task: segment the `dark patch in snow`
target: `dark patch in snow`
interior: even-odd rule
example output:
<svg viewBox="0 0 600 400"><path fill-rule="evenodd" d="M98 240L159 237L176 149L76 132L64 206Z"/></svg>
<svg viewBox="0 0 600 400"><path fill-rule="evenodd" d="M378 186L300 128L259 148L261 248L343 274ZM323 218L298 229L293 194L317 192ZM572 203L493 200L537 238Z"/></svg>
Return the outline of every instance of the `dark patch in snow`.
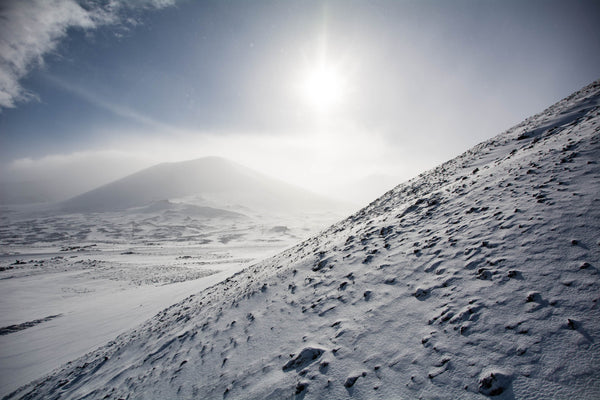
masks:
<svg viewBox="0 0 600 400"><path fill-rule="evenodd" d="M511 374L496 370L485 372L481 375L478 384L479 384L478 388L479 392L487 396L496 396L501 394L507 390L511 386L513 378Z"/></svg>
<svg viewBox="0 0 600 400"><path fill-rule="evenodd" d="M344 385L346 388L350 388L355 385L355 384L358 379L358 378L363 377L367 375L366 372L362 372L362 373L356 375L352 375L348 377L347 378L344 384Z"/></svg>
<svg viewBox="0 0 600 400"><path fill-rule="evenodd" d="M297 356L293 358L284 365L282 369L286 372L295 369L299 371L303 369L307 366L316 361L326 351L321 348L311 347L307 347L302 350Z"/></svg>
<svg viewBox="0 0 600 400"><path fill-rule="evenodd" d="M53 315L31 321L26 322L19 324L12 325L0 328L0 335L6 335L26 329L51 320L62 316L62 314L56 314L58 315Z"/></svg>
<svg viewBox="0 0 600 400"><path fill-rule="evenodd" d="M420 300L424 300L428 297L430 293L429 289L427 289L417 288L414 294L415 297Z"/></svg>

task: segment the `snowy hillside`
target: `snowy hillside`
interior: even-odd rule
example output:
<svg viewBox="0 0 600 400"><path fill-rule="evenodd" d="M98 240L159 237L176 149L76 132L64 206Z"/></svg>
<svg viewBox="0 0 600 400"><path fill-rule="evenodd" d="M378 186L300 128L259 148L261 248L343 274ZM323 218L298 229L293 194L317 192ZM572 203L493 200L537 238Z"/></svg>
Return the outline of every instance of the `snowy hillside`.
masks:
<svg viewBox="0 0 600 400"><path fill-rule="evenodd" d="M243 214L227 210L164 200L118 212L59 214L49 206L5 207L0 212L0 337L0 398L21 386L46 375L66 362L80 357L140 324L161 310L203 289L223 280L244 268L282 251L315 234L341 218L340 214L331 213L279 214Z"/></svg>
<svg viewBox="0 0 600 400"><path fill-rule="evenodd" d="M600 82L596 82L517 126L433 170L395 188L353 216L333 226L320 235L242 271L223 282L166 309L136 329L12 394L9 398L79 399L128 398L284 399L399 398L473 399L552 398L587 399L600 398L600 284L598 272L600 261Z"/></svg>
<svg viewBox="0 0 600 400"><path fill-rule="evenodd" d="M69 212L95 212L124 210L133 207L141 207L157 201L182 199L195 205L218 207L235 206L238 210L240 206L254 209L283 212L298 211L317 211L330 210L336 206L333 202L297 187L266 176L221 157L206 157L200 159L182 162L160 164L144 170L75 197L62 203L62 208Z"/></svg>

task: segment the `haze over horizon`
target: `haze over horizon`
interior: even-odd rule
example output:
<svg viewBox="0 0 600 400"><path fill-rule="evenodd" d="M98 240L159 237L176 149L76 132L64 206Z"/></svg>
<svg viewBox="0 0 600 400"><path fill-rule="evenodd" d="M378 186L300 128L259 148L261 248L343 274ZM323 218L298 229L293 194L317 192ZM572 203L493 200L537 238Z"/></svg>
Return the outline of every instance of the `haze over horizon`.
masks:
<svg viewBox="0 0 600 400"><path fill-rule="evenodd" d="M323 194L366 200L500 132L598 78L600 67L599 3L594 1L462 1L238 2L154 0L97 2L84 0L5 1L0 10L0 110L0 182L33 181L62 182L61 191L78 193L160 162L222 156L272 176Z"/></svg>

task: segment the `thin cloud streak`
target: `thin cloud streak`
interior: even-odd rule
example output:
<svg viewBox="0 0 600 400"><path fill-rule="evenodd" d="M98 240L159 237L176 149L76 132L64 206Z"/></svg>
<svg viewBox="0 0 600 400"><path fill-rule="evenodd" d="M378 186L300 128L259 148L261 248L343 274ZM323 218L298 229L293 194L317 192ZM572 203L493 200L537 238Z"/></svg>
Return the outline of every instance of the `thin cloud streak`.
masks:
<svg viewBox="0 0 600 400"><path fill-rule="evenodd" d="M94 93L84 88L70 83L56 76L46 74L45 79L63 90L67 91L94 105L95 106L108 111L118 116L153 128L167 134L175 132L174 128L166 124L159 122L128 107L110 102L103 99Z"/></svg>

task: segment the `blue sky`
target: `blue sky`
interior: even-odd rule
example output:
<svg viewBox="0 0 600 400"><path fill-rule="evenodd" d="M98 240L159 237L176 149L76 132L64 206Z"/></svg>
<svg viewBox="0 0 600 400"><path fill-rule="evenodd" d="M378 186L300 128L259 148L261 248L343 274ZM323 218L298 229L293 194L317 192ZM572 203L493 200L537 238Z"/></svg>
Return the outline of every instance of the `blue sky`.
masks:
<svg viewBox="0 0 600 400"><path fill-rule="evenodd" d="M157 163L219 154L277 177L324 193L353 195L349 188L361 181L366 195L411 177L470 148L600 77L600 3L596 1L205 1L147 0L136 1L10 0L0 7L4 23L0 28L0 158L3 181L68 179L73 185L64 192L69 195ZM306 81L318 68L334 71L309 90ZM324 86L334 91L331 103L323 106Z"/></svg>

